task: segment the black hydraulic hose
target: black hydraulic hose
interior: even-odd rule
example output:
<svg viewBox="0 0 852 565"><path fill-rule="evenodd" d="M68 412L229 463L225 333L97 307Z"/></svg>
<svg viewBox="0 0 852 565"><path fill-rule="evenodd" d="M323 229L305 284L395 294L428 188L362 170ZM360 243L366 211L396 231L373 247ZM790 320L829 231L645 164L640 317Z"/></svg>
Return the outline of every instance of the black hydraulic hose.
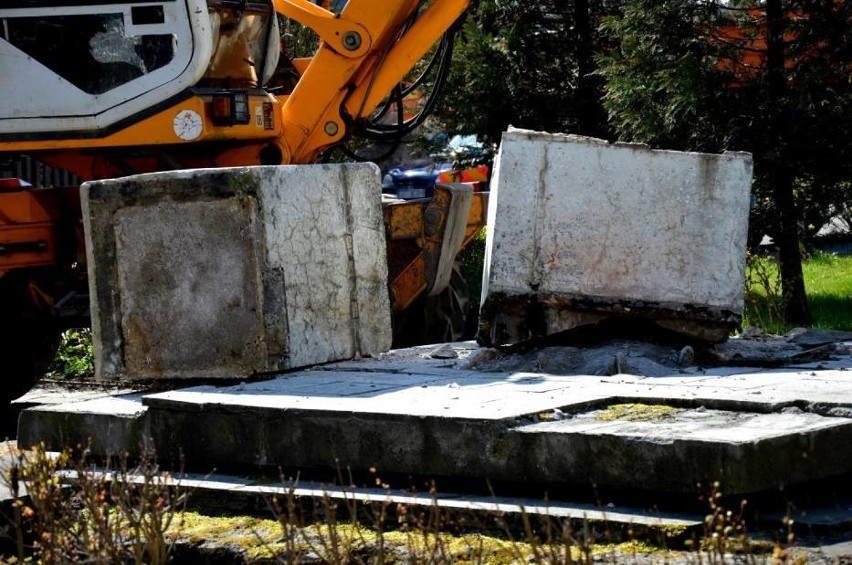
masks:
<svg viewBox="0 0 852 565"><path fill-rule="evenodd" d="M362 126L358 133L366 138L379 141L384 141L404 136L420 126L431 113L437 101L448 74L453 50L454 29L452 27L444 36L433 59L439 62L435 78L435 83L423 107L414 117L406 121L399 121L395 124L379 124L371 121ZM397 104L402 105L401 95L397 100ZM410 87L399 92L411 92ZM418 79L422 84L423 73Z"/></svg>
<svg viewBox="0 0 852 565"><path fill-rule="evenodd" d="M391 147L379 157L374 157L369 160L380 161L391 156L396 150L404 137L423 124L434 109L449 73L452 58L455 34L464 16L463 14L445 33L426 67L412 83L404 88L400 83L393 90L378 110L368 118L360 120L354 135L379 143L390 143ZM435 75L433 86L419 112L408 120L404 119L403 101L406 96L422 85L433 71ZM396 106L396 122L389 124L379 123L387 114L392 106ZM339 149L350 158L357 160L367 159L340 144ZM410 26L414 18L406 26Z"/></svg>

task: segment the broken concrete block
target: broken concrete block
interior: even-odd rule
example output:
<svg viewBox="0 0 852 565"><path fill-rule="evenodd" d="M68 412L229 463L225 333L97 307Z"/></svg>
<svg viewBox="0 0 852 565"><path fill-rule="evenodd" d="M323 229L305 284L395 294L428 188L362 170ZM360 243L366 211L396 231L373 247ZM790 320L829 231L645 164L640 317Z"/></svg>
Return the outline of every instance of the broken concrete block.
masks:
<svg viewBox="0 0 852 565"><path fill-rule="evenodd" d="M378 353L390 349L391 330L384 229L380 204L380 174L376 166L347 164L216 169L150 174L84 184L82 191L97 373L102 378L232 378Z"/></svg>
<svg viewBox="0 0 852 565"><path fill-rule="evenodd" d="M742 320L745 255L752 165L749 153L704 154L654 150L635 144L612 144L592 138L518 130L505 132L495 166L489 212L479 338L484 345L503 345L547 336L582 326L632 318L703 341L722 341Z"/></svg>

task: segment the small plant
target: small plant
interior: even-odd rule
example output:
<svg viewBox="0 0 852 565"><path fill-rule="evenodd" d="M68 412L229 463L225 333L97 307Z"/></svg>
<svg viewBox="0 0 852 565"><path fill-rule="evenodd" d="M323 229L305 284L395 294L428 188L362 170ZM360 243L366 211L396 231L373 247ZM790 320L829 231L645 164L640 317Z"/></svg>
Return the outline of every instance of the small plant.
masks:
<svg viewBox="0 0 852 565"><path fill-rule="evenodd" d="M731 562L764 563L766 555L771 555L774 563L788 562L799 563L805 558L804 554L796 554L792 546L795 539L792 529L793 520L788 517L783 520L786 530L786 539L773 542L752 539L748 536L746 515L747 501L742 499L735 510L726 508L719 482L714 482L709 493L701 495L700 499L707 504L708 513L705 517L703 533L700 538L695 536L685 544L696 554L698 563L722 564Z"/></svg>
<svg viewBox="0 0 852 565"><path fill-rule="evenodd" d="M390 500L365 502L348 497L333 499L327 495L313 502L296 495L295 483L289 480L278 496L272 496L268 501L281 528L281 541L273 553L281 563L299 563L312 559L327 563L427 563L431 564L472 563L505 564L516 563L567 564L601 562L607 555L616 560L666 550L634 540L631 532L618 534L610 531L600 531L589 521L532 514L523 510L506 512L496 509L479 518L468 512L441 507L434 483L428 485L431 504L409 504ZM376 478L376 487L390 489L380 479Z"/></svg>
<svg viewBox="0 0 852 565"><path fill-rule="evenodd" d="M699 563L764 562L770 554L777 562L802 557L793 553L791 521L787 521L787 540L772 544L751 541L747 535L744 500L735 511L726 510L718 483L704 499L709 507L703 530L692 537L690 556L636 539L633 527L621 531L607 523L526 513L523 507L510 512L497 509L479 517L440 506L434 483L427 485L432 503L403 503L388 499L359 500L352 494L299 497L296 480L289 480L266 499L276 520L242 516L215 517L184 511L186 496L168 474L159 470L152 453L130 470L125 456L118 459L116 471L95 471L81 447L52 455L40 446L16 454L3 480L14 496L4 530L13 550L5 556L0 549L0 564L39 563L145 563L157 565L169 562L175 544L224 548L242 563L293 563L318 562L334 564L448 563L491 563L589 564L599 562L667 562L671 557ZM376 486L389 492L389 487L374 475Z"/></svg>
<svg viewBox="0 0 852 565"><path fill-rule="evenodd" d="M744 514L747 502L742 500L737 512L726 509L721 503L722 495L719 483L715 482L712 487L710 493L703 497L709 508L709 513L705 516L704 527L704 534L697 547L707 557L710 563L724 563L727 556L733 554L744 554L750 552L750 543L746 530L746 524Z"/></svg>
<svg viewBox="0 0 852 565"><path fill-rule="evenodd" d="M7 557L0 555L0 563L36 562L46 564L79 562L96 563L147 563L156 565L167 563L170 547L166 535L174 519L182 511L186 498L169 474L160 472L153 453L147 454L136 467L129 469L127 455L119 457L117 470L98 471L89 463L87 451L79 447L52 454L41 444L29 450L20 450L13 454L13 463L2 478L13 497L11 516L4 516L9 524L16 555Z"/></svg>
<svg viewBox="0 0 852 565"><path fill-rule="evenodd" d="M785 333L783 298L780 279L775 261L749 252L746 259L745 302L744 325L759 327L770 333L781 334Z"/></svg>
<svg viewBox="0 0 852 565"><path fill-rule="evenodd" d="M50 368L50 372L62 378L77 378L92 374L94 370L94 360L91 329L85 328L65 330L62 335L57 353L53 363Z"/></svg>

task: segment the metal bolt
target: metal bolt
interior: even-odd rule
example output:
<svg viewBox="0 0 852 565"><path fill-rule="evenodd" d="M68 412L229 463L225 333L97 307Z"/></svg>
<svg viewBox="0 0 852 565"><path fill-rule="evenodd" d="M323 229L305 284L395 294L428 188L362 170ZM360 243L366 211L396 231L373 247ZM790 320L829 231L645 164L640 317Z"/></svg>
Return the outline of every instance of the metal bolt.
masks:
<svg viewBox="0 0 852 565"><path fill-rule="evenodd" d="M325 123L324 128L325 133L329 136L336 136L339 130L339 127L337 123L333 121L329 121Z"/></svg>
<svg viewBox="0 0 852 565"><path fill-rule="evenodd" d="M362 41L361 35L355 31L349 31L344 34L342 41L343 45L347 50L354 51L360 48Z"/></svg>

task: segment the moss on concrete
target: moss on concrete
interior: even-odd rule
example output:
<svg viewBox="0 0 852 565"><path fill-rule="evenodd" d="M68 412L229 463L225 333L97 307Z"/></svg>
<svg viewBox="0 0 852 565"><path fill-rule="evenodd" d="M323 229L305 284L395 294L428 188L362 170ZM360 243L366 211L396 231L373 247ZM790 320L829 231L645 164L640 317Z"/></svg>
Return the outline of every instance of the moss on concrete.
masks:
<svg viewBox="0 0 852 565"><path fill-rule="evenodd" d="M672 553L637 540L616 544L595 544L583 551L576 543L565 543L561 539L552 544L534 544L474 533L461 535L429 533L419 529L399 530L381 533L364 525L348 523L314 524L290 529L290 542L286 539L282 525L278 521L247 516L212 516L186 511L172 526L171 537L194 546L214 546L227 549L248 563L266 563L282 557L293 559L292 552L325 562L336 563L351 561L355 557L365 557L381 553L383 563L429 562L438 563L476 563L497 565L537 561L556 562L567 558L567 551L571 552L571 560L581 561L588 556L630 557L656 555L663 559ZM561 532L555 531L553 537L558 537Z"/></svg>
<svg viewBox="0 0 852 565"><path fill-rule="evenodd" d="M605 421L625 420L628 421L662 421L670 419L683 410L665 405L651 405L639 403L612 404L595 416L600 420Z"/></svg>

